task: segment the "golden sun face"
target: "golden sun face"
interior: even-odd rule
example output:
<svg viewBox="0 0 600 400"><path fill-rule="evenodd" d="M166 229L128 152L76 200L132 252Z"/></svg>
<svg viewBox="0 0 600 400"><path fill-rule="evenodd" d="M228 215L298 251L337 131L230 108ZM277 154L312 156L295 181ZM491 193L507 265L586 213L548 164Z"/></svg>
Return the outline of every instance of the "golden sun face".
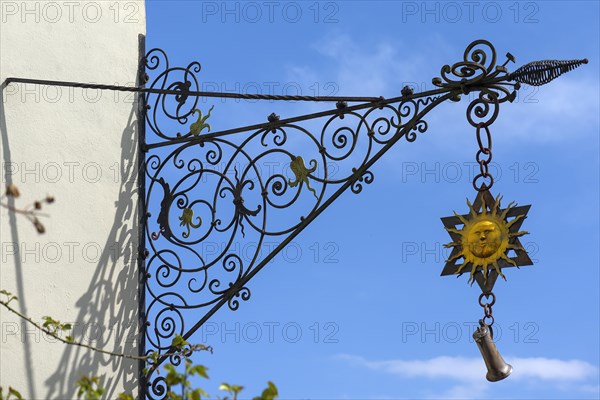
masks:
<svg viewBox="0 0 600 400"><path fill-rule="evenodd" d="M471 253L474 258L485 259L495 255L499 251L506 250L505 242L507 242L506 228L492 220L486 219L481 219L480 221L471 224L465 227L466 231L462 239L461 243L464 249Z"/></svg>
<svg viewBox="0 0 600 400"><path fill-rule="evenodd" d="M470 211L469 216L465 218L455 212L455 216L459 218L463 225L461 230L446 228L450 232L460 235L459 241L446 244L445 247L454 247L458 249L454 256L448 258L449 263L462 257L463 261L456 273L461 275L463 269L469 265L471 266L469 282L473 282L475 272L479 269L483 270L484 280L488 278L489 268L493 267L496 272L506 280L498 263L501 259L516 266L515 262L507 256L507 251L511 249L521 249L521 247L510 243L512 238L518 237L528 233L524 231L511 233L510 229L513 224L525 216L521 214L508 222L506 216L515 203L510 203L506 209L499 213L500 195L495 200L494 205L489 212L484 204L481 213L477 213L468 199L467 201Z"/></svg>

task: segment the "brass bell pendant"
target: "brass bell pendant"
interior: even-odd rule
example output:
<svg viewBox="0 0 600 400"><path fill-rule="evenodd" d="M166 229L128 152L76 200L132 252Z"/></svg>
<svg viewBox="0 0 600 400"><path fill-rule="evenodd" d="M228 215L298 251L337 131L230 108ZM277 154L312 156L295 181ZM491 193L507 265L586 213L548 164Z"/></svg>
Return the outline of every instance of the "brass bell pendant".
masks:
<svg viewBox="0 0 600 400"><path fill-rule="evenodd" d="M512 371L512 366L504 361L502 357L499 353L493 339L490 327L480 320L480 327L474 332L473 337L482 355L488 371L486 375L486 379L491 382L495 382L503 379L509 376Z"/></svg>

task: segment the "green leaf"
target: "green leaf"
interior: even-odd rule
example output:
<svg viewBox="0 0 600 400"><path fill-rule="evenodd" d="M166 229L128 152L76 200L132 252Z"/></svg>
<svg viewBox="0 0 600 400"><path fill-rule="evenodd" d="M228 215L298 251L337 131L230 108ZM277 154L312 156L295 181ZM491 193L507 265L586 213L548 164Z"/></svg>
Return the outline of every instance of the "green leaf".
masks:
<svg viewBox="0 0 600 400"><path fill-rule="evenodd" d="M219 387L219 390L227 391L229 394L233 395L233 400L237 400L238 394L242 391L244 387L243 386L235 385L230 385L226 383L222 383ZM227 400L230 398L228 397L224 397L226 398L222 400Z"/></svg>
<svg viewBox="0 0 600 400"><path fill-rule="evenodd" d="M240 393L243 389L245 387L237 385L233 385L231 388L232 391L236 394Z"/></svg>
<svg viewBox="0 0 600 400"><path fill-rule="evenodd" d="M167 394L166 399L171 400L182 400L181 396L178 395L171 391L168 391Z"/></svg>
<svg viewBox="0 0 600 400"><path fill-rule="evenodd" d="M6 290L2 289L1 291L0 289L0 294L6 295L7 296L7 300L3 303L8 304L14 300L18 300L18 297L14 295L10 292ZM1 396L0 398L1 400Z"/></svg>
<svg viewBox="0 0 600 400"><path fill-rule="evenodd" d="M210 396L205 391L199 388L197 388L191 392L189 396L190 400L201 400L203 395L206 399L207 398Z"/></svg>
<svg viewBox="0 0 600 400"><path fill-rule="evenodd" d="M7 399L9 399L11 395L16 396L14 397L18 400L23 400L23 398L19 391L11 387L9 387L9 393Z"/></svg>
<svg viewBox="0 0 600 400"><path fill-rule="evenodd" d="M44 320L42 327L54 334L56 334L57 327L61 326L60 325L60 322L53 319L53 318L49 316L45 316L41 318Z"/></svg>
<svg viewBox="0 0 600 400"><path fill-rule="evenodd" d="M202 365L196 365L190 368L189 367L188 373L193 376L194 375L198 375L208 379L208 376L206 372L208 368Z"/></svg>
<svg viewBox="0 0 600 400"><path fill-rule="evenodd" d="M185 345L189 344L183 337L177 334L173 339L171 345L173 347L177 349L177 350L181 350Z"/></svg>
<svg viewBox="0 0 600 400"><path fill-rule="evenodd" d="M273 400L277 398L278 396L278 391L276 386L270 380L268 383L268 388L264 389L260 397L256 397L252 399L254 400Z"/></svg>
<svg viewBox="0 0 600 400"><path fill-rule="evenodd" d="M84 376L76 382L77 387L79 388L77 394L80 399L83 395L86 400L100 400L101 396L105 390L100 385L100 378L96 376L92 377Z"/></svg>
<svg viewBox="0 0 600 400"><path fill-rule="evenodd" d="M62 324L61 329L64 331L72 329L72 325L68 323L64 324Z"/></svg>
<svg viewBox="0 0 600 400"><path fill-rule="evenodd" d="M168 364L163 368L167 371L167 375L165 378L165 383L166 383L170 386L172 386L182 384L186 384L187 382L185 376L177 371L173 365Z"/></svg>
<svg viewBox="0 0 600 400"><path fill-rule="evenodd" d="M172 372L176 372L176 370L174 366L170 364L166 364L164 367L165 370L170 373Z"/></svg>
<svg viewBox="0 0 600 400"><path fill-rule="evenodd" d="M72 343L74 342L74 340L73 336L69 336L71 335L67 336L66 335L65 339L67 342Z"/></svg>
<svg viewBox="0 0 600 400"><path fill-rule="evenodd" d="M122 393L118 395L117 400L134 400L134 398L133 396L129 394Z"/></svg>

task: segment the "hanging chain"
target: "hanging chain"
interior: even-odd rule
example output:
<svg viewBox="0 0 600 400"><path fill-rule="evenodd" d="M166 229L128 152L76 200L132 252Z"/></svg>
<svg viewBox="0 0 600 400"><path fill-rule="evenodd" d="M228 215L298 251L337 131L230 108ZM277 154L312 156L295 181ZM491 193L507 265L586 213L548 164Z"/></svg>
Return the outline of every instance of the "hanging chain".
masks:
<svg viewBox="0 0 600 400"><path fill-rule="evenodd" d="M489 128L486 123L479 123L476 128L476 137L479 148L476 154L476 160L479 165L480 171L473 179L473 187L480 192L488 190L494 185L494 178L489 172L489 165L492 159L492 140ZM494 318L492 314L492 306L495 304L496 298L493 292L484 292L479 297L479 305L483 308L484 316L480 321L480 323L487 325L490 331L490 334L493 339L493 330ZM483 300L484 296L488 300L491 296L491 301L484 303ZM482 138L482 129L486 133ZM477 183L481 180L480 184Z"/></svg>
<svg viewBox="0 0 600 400"><path fill-rule="evenodd" d="M475 176L473 180L473 187L478 191L483 191L488 190L493 186L494 180L493 176L489 172L488 166L492 159L492 141L490 132L487 124L483 123L479 123L476 128L476 136L479 149L476 154L476 160L480 168L480 173ZM481 133L483 127L485 134L484 140L482 140L482 135ZM478 184L478 180L482 180L481 184ZM489 179L489 183L485 182Z"/></svg>
<svg viewBox="0 0 600 400"><path fill-rule="evenodd" d="M491 336L493 339L493 331L492 327L494 323L494 318L492 314L492 306L495 304L496 298L493 292L489 292L487 293L482 293L479 297L479 301L478 299L479 304L483 309L484 313L484 317L480 321L487 325L489 327ZM491 301L487 303L483 303L483 297L485 296L487 300L491 295Z"/></svg>

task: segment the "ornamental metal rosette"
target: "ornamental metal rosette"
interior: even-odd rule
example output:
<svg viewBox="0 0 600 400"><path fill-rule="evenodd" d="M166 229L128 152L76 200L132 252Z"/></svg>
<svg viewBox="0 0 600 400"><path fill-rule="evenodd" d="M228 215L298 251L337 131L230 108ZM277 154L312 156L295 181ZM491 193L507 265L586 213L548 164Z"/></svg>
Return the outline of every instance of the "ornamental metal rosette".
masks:
<svg viewBox="0 0 600 400"><path fill-rule="evenodd" d="M467 107L466 117L472 126L492 124L498 116L500 104L513 101L521 83L544 83L586 61L531 63L511 74L506 65L515 59L508 53L505 63L498 65L495 48L486 40L478 40L468 46L461 61L441 68L441 77L432 80L437 89L420 93L404 88L401 96L389 99L375 98L350 105L339 100L331 110L283 120L272 114L256 125L220 131L211 119L219 110L199 107L199 63L193 62L184 68L170 66L167 56L160 48L150 51L143 60L147 75L144 100L146 108L145 166L145 241L143 279L145 294L145 351L167 353L176 334L188 340L222 305L234 310L251 297L249 280L339 196L347 190L357 194L374 181L372 165L399 141L411 142L427 130L426 114L445 100L458 101L462 95L475 94ZM164 398L168 389L165 380L155 371L163 361L178 365L181 356L161 357L151 367L146 378L148 398ZM327 100L300 96L280 96L275 100ZM275 239L279 243L275 248L266 245ZM268 96L244 95L248 98L264 98Z"/></svg>

